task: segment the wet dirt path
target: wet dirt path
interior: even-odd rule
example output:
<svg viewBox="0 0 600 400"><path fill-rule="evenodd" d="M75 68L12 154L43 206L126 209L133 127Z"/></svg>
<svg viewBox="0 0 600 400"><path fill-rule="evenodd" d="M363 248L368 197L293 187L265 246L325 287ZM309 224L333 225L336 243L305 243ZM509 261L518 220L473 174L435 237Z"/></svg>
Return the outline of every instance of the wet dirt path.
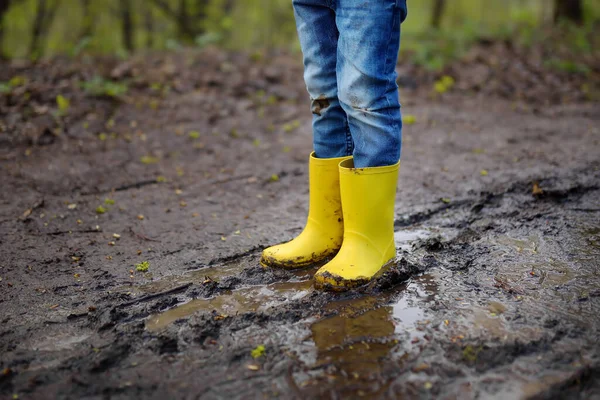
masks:
<svg viewBox="0 0 600 400"><path fill-rule="evenodd" d="M396 213L397 263L372 285L343 295L317 292L311 286L312 269L295 272L263 270L258 264L261 248L293 237L302 227L306 213L306 161L310 147L310 118L301 100L267 101L196 91L184 95L170 94L158 110L122 103L113 115L114 125L136 126L131 142L117 138L100 141L94 137L68 138L1 161L0 261L0 395L24 398L389 398L593 398L600 392L600 268L600 135L597 104L527 109L499 100L451 96L435 99L404 94L404 113L416 115L416 124L407 125ZM217 95L224 115L211 121L208 105L214 103ZM148 260L148 272L137 271L135 265Z"/></svg>

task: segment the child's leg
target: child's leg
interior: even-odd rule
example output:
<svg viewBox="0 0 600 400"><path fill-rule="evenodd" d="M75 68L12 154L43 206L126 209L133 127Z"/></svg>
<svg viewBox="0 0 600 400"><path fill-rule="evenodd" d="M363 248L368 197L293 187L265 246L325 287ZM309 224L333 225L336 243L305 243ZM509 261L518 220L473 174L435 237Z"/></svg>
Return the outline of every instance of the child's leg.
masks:
<svg viewBox="0 0 600 400"><path fill-rule="evenodd" d="M395 259L396 251L394 239L394 211L401 145L401 122L395 68L399 48L400 24L406 13L406 0L330 0L336 2L336 22L339 33L337 67L338 93L341 104L347 115L355 146L354 158L339 163L340 179L340 193L343 216L344 232L342 246L335 257L315 273L315 287L342 291L369 282L387 265Z"/></svg>
<svg viewBox="0 0 600 400"><path fill-rule="evenodd" d="M391 165L397 163L400 157L402 123L401 119L395 68L399 49L400 35L400 24L406 15L406 0L336 0L336 25L339 33L337 61L338 96L347 115L354 143L354 165L359 168Z"/></svg>
<svg viewBox="0 0 600 400"><path fill-rule="evenodd" d="M331 0L293 0L294 9L300 41L303 49L305 69L305 81L312 100L314 151L309 160L309 213L304 230L292 241L267 248L262 253L261 262L262 266L291 269L304 267L330 259L336 254L342 245L343 226L339 176L339 163L351 156L353 146L346 115L337 98L337 88L336 71L338 34L333 10L330 6Z"/></svg>
<svg viewBox="0 0 600 400"><path fill-rule="evenodd" d="M353 149L353 144L348 125L347 115L340 105L338 98L338 90L336 74L338 35L334 11L330 7L332 0L293 0L293 4L298 33L303 53L305 70L304 76L306 85L312 101L314 150L317 158L331 158L352 155Z"/></svg>

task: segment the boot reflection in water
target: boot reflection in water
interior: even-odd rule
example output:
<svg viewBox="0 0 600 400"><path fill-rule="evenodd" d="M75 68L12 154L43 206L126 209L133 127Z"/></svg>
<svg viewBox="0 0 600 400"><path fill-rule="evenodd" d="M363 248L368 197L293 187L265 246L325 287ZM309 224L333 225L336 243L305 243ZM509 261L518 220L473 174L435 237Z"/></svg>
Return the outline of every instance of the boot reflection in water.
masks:
<svg viewBox="0 0 600 400"><path fill-rule="evenodd" d="M400 41L400 25L407 15L406 0L293 0L294 12L305 65L304 78L312 101L313 123L313 151L309 161L309 188L310 192L309 215L304 231L291 242L266 249L260 262L264 266L283 268L301 268L332 259L315 274L315 287L332 290L344 290L367 283L387 264L395 259L395 246L393 238L394 205L400 160L402 125L395 70Z"/></svg>

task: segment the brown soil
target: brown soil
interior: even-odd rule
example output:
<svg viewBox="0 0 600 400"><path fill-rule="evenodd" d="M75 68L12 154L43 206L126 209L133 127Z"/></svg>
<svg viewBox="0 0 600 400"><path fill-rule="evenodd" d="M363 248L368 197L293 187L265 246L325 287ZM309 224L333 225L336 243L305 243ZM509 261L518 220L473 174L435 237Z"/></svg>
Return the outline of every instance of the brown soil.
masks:
<svg viewBox="0 0 600 400"><path fill-rule="evenodd" d="M243 55L209 50L145 56L125 62L56 60L36 65L7 64L0 67L0 82L18 75L27 78L9 93L0 95L0 322L0 398L30 398L431 398L598 398L600 394L600 274L600 151L599 104L571 97L566 104L522 99L498 92L463 90L464 78L445 94L432 94L432 76L417 80L417 91L402 91L403 113L414 115L417 122L406 125L396 213L397 264L370 285L344 294L315 292L310 281L314 269L293 272L259 267L260 250L266 246L293 238L302 228L307 209L307 160L311 148L310 115L298 59L281 54L257 61ZM93 97L78 86L96 74L130 84L128 93L117 97ZM58 94L70 99L70 106L60 114L56 104ZM136 265L148 261L148 272L136 271Z"/></svg>

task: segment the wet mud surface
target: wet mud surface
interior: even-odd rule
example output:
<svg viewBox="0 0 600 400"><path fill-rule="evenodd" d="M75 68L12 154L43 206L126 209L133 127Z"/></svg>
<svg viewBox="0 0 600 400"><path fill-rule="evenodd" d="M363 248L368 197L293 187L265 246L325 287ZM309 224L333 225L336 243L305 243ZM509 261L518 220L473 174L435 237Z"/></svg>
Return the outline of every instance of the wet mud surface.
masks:
<svg viewBox="0 0 600 400"><path fill-rule="evenodd" d="M397 261L372 284L342 294L315 291L311 278L317 267L296 271L266 269L258 265L262 248L291 238L301 231L307 211L307 162L310 149L310 112L301 81L300 66L282 57L267 74L248 69L255 80L230 82L221 74L238 61L216 60L221 69L193 88L183 88L160 97L160 106L136 105L136 92L105 115L101 103L82 103L81 115L67 118L69 135L55 136L51 143L34 145L14 140L0 152L0 398L43 398L445 398L600 399L600 133L598 104L584 103L534 107L505 100L449 93L435 98L414 92L402 92L403 112L416 116L416 123L406 125L396 210ZM99 140L97 129L114 131L115 135ZM148 271L136 270L146 260ZM111 128L102 127L110 117Z"/></svg>

